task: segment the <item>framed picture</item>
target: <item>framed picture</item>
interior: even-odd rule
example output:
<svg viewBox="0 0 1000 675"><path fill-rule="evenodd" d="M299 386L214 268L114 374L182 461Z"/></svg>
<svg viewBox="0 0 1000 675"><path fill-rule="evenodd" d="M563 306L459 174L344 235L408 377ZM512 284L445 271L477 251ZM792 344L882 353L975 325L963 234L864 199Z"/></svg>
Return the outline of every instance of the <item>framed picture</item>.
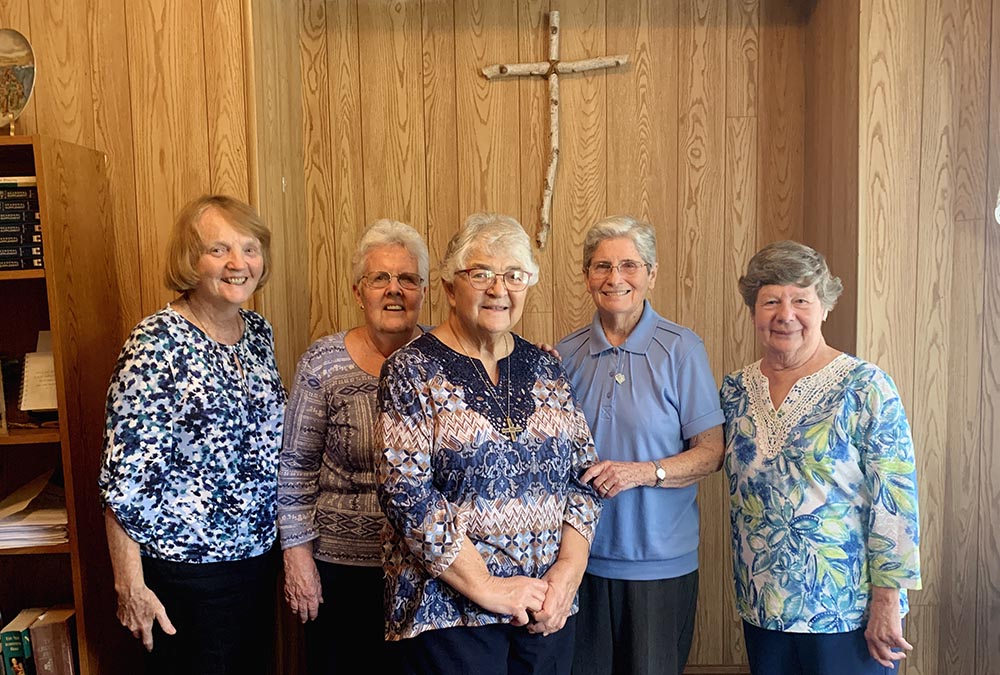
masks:
<svg viewBox="0 0 1000 675"><path fill-rule="evenodd" d="M0 127L8 125L19 117L27 105L31 95L35 79L35 62L32 48L24 35L14 29L0 29Z"/></svg>

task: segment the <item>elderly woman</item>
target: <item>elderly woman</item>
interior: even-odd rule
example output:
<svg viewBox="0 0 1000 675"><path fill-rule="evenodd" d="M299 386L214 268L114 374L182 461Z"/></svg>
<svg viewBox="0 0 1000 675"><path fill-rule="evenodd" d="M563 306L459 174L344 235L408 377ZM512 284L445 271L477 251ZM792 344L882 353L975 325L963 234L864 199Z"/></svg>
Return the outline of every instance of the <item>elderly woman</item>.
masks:
<svg viewBox="0 0 1000 675"><path fill-rule="evenodd" d="M240 308L268 279L270 233L250 206L227 196L206 196L194 200L179 213L170 238L165 277L167 286L180 296L138 324L125 343L109 388L104 452L99 482L118 600L118 618L149 651L147 673L263 673L267 667L260 650L272 642L274 584L276 580L275 537L277 471L285 396L275 363L271 327L259 314Z"/></svg>
<svg viewBox="0 0 1000 675"><path fill-rule="evenodd" d="M285 596L291 608L307 626L305 635L310 674L332 673L348 669L344 654L365 654L364 658L385 663L382 560L380 534L385 521L376 496L375 465L378 452L373 433L377 404L378 375L386 358L423 331L417 324L428 281L429 253L421 236L410 226L391 220L378 220L367 229L357 245L352 262L354 295L364 314L364 324L317 340L301 357L288 405L278 481L278 523L285 568Z"/></svg>
<svg viewBox="0 0 1000 675"><path fill-rule="evenodd" d="M721 392L726 419L726 472L729 478L737 607L742 619L751 669L757 674L840 673L864 674L890 672L911 647L902 636L902 617L908 609L905 588L920 588L915 464L910 431L898 393L890 377L874 365L834 349L825 342L821 327L842 290L841 280L831 275L822 254L792 240L769 244L753 256L738 283L762 349L763 358L726 377Z"/></svg>
<svg viewBox="0 0 1000 675"><path fill-rule="evenodd" d="M590 432L558 362L510 331L521 317L528 287L537 281L538 270L527 234L514 219L492 214L474 214L451 241L440 269L451 312L444 324L391 355L383 368L379 391L378 433L383 446L379 494L389 525L384 532L387 638L399 642L405 672L566 673L570 667L577 591L601 507L599 498L580 478L596 459Z"/></svg>
<svg viewBox="0 0 1000 675"><path fill-rule="evenodd" d="M629 216L613 216L595 223L586 234L583 250L583 274L596 309L592 322L563 339L557 347L590 426L601 461L583 474L608 500L594 540L586 575L581 586L574 673L605 675L612 673L682 673L692 644L698 586L699 518L696 483L721 467L723 452L721 427L723 420L715 382L701 338L690 330L660 317L645 297L657 279L656 241L654 228Z"/></svg>

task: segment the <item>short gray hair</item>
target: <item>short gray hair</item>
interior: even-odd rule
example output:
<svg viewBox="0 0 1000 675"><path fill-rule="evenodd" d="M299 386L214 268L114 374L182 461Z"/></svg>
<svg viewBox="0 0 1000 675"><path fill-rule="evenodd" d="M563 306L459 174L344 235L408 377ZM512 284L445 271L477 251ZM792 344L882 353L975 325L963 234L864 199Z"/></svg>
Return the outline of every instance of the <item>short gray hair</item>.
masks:
<svg viewBox="0 0 1000 675"><path fill-rule="evenodd" d="M643 262L651 266L656 265L656 233L652 226L633 217L624 215L617 215L604 218L593 224L587 232L583 247L583 269L585 273L589 268L596 248L603 242L610 239L627 238L633 242Z"/></svg>
<svg viewBox="0 0 1000 675"><path fill-rule="evenodd" d="M825 310L832 310L843 290L841 279L831 274L823 255L814 249L801 243L789 240L783 240L769 244L758 251L750 260L745 274L739 278L739 289L745 303L753 312L759 291L765 285L793 285L803 288L814 286L818 297Z"/></svg>
<svg viewBox="0 0 1000 675"><path fill-rule="evenodd" d="M419 275L423 278L425 287L429 279L429 254L427 246L422 236L412 227L399 221L388 219L380 219L373 222L362 235L352 256L352 282L357 285L365 271L365 267L367 256L373 249L385 246L399 245L408 251L417 261Z"/></svg>
<svg viewBox="0 0 1000 675"><path fill-rule="evenodd" d="M522 270L530 273L529 286L537 283L539 278L539 267L534 257L530 238L517 220L510 216L493 213L474 213L467 217L461 230L452 237L440 266L441 281L452 283L457 271L465 269L469 256L476 247L492 255L507 255L516 259Z"/></svg>

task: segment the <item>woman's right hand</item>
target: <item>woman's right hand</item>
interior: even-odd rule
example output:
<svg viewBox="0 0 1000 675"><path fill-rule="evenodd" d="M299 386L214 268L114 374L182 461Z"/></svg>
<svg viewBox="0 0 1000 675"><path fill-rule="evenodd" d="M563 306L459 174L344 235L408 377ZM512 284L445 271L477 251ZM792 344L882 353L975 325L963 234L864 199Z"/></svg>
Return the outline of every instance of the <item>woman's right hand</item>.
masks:
<svg viewBox="0 0 1000 675"><path fill-rule="evenodd" d="M312 552L312 543L308 542L291 548L285 549L283 553L285 581L284 586L284 594L290 608L298 617L303 624L318 617L319 606L323 601L320 577Z"/></svg>
<svg viewBox="0 0 1000 675"><path fill-rule="evenodd" d="M532 614L542 610L549 584L543 580L525 576L505 577L495 577L491 576L489 582L484 585L480 599L471 598L487 611L512 616L511 624L515 626L524 626L532 622Z"/></svg>
<svg viewBox="0 0 1000 675"><path fill-rule="evenodd" d="M140 639L148 652L153 650L153 622L157 621L165 634L174 635L176 630L169 618L163 605L153 591L143 584L136 587L118 591L117 617L121 624L130 631L135 638Z"/></svg>

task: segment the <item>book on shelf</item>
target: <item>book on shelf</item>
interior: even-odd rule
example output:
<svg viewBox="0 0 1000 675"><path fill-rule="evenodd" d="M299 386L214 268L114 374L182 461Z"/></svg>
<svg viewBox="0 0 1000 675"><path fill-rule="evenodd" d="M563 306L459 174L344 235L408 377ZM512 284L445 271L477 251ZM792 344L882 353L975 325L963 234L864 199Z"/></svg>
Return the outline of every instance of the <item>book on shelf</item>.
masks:
<svg viewBox="0 0 1000 675"><path fill-rule="evenodd" d="M37 176L0 176L0 187L5 188L13 188L29 186L37 186Z"/></svg>
<svg viewBox="0 0 1000 675"><path fill-rule="evenodd" d="M27 412L44 412L57 410L58 406L55 370L53 353L49 351L36 351L24 355L21 392L20 397L19 410Z"/></svg>
<svg viewBox="0 0 1000 675"><path fill-rule="evenodd" d="M46 609L29 627L34 663L38 675L77 675L77 661L74 648L75 640L75 611L71 605L58 605Z"/></svg>
<svg viewBox="0 0 1000 675"><path fill-rule="evenodd" d="M38 200L24 199L6 199L0 198L0 211L13 211L18 212L33 211L37 212L39 208Z"/></svg>
<svg viewBox="0 0 1000 675"><path fill-rule="evenodd" d="M68 516L66 508L64 489L50 482L54 471L50 470L14 491L0 502L0 549L56 545L68 542Z"/></svg>
<svg viewBox="0 0 1000 675"><path fill-rule="evenodd" d="M0 245L0 259L15 258L21 258L42 257L42 245L40 244L18 245Z"/></svg>
<svg viewBox="0 0 1000 675"><path fill-rule="evenodd" d="M46 608L36 607L21 610L15 618L0 631L0 645L2 645L3 662L7 673L16 673L19 667L27 675L35 675L30 629L30 625L43 614Z"/></svg>
<svg viewBox="0 0 1000 675"><path fill-rule="evenodd" d="M32 223L0 223L0 235L9 234L41 234L41 226L39 222L34 222Z"/></svg>
<svg viewBox="0 0 1000 675"><path fill-rule="evenodd" d="M4 234L0 233L0 245L5 247L12 246L41 245L41 233L16 233Z"/></svg>
<svg viewBox="0 0 1000 675"><path fill-rule="evenodd" d="M23 211L0 211L0 223L15 224L32 224L40 222L40 212L36 210L27 210Z"/></svg>
<svg viewBox="0 0 1000 675"><path fill-rule="evenodd" d="M14 187L0 187L0 199L31 199L37 201L38 195L37 186L31 185L32 186Z"/></svg>
<svg viewBox="0 0 1000 675"><path fill-rule="evenodd" d="M27 258L0 258L0 271L5 270L19 270L40 269L44 269L44 261L42 257L29 257Z"/></svg>

